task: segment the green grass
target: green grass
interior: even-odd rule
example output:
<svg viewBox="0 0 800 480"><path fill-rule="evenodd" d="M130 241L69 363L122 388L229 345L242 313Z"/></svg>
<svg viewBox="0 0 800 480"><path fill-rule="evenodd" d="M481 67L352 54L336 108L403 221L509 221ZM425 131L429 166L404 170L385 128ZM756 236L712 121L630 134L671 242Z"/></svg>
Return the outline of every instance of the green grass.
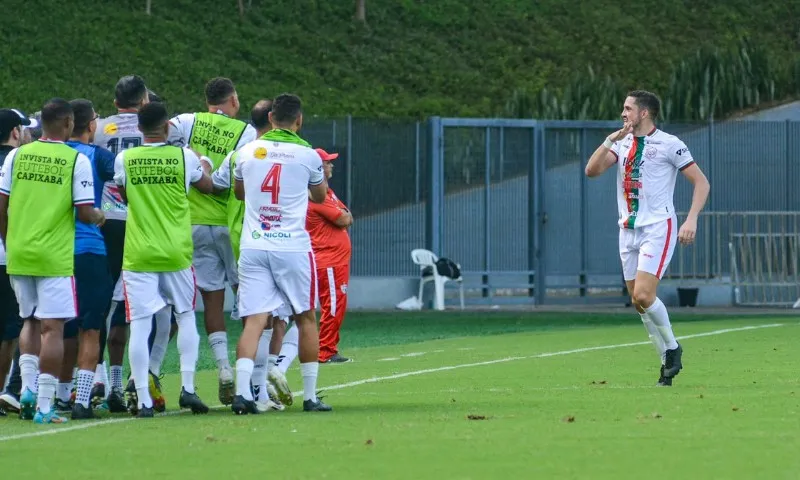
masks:
<svg viewBox="0 0 800 480"><path fill-rule="evenodd" d="M795 478L799 468L797 422L800 405L796 348L798 323L790 318L674 318L678 335L717 334L683 339L685 368L671 389L654 387L658 362L650 344L619 346L646 341L643 328L630 316L514 315L500 314L444 315L416 314L405 320L395 315L354 315L343 333L343 352L355 358L353 363L320 367L320 384L335 412L328 414L304 414L297 404L283 412L237 418L226 409L215 409L209 416L171 415L147 421L126 420L75 430L74 425L43 427L13 419L0 419L0 439L24 433L65 430L59 434L0 441L0 471L15 471L15 478L42 478L68 469L84 478L145 478L245 478L255 474L281 478L647 478L655 475L679 478ZM211 403L216 403L215 371L200 372L197 390ZM169 411L173 411L180 380L174 374L164 379ZM719 331L774 323L783 326L728 332ZM289 370L290 384L299 389L299 368ZM415 331L404 337L396 331L403 327ZM575 350L616 345L605 349Z"/></svg>
<svg viewBox="0 0 800 480"><path fill-rule="evenodd" d="M734 48L744 35L766 50L785 79L796 66L798 3L743 0L720 2L668 2L644 0L629 5L611 0L595 0L591 4L577 0L485 0L477 3L458 0L368 0L366 26L353 20L354 2L306 0L254 0L244 19L239 21L235 0L153 0L152 17L144 14L144 0L97 1L5 0L2 7L13 19L13 28L0 29L0 39L7 47L0 58L0 82L5 86L0 103L37 111L45 99L57 95L68 98L83 97L93 100L101 114L111 113L113 86L120 76L135 72L144 76L152 88L165 98L173 112L203 109L203 86L209 78L222 74L236 81L244 108L248 109L260 98L288 90L298 92L307 103L307 114L340 117L346 114L371 117L486 116L501 115L514 90L536 95L544 88L558 93L574 75L592 65L599 76L611 75L622 89L642 87L666 93L673 67L702 47Z"/></svg>

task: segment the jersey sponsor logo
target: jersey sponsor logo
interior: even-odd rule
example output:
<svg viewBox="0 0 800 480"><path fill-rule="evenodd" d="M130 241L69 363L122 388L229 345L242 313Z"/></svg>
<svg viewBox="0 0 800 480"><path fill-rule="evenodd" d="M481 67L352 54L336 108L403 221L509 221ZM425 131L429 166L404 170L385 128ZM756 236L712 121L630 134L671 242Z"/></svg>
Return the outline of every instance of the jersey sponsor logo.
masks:
<svg viewBox="0 0 800 480"><path fill-rule="evenodd" d="M347 284L342 284L340 287L342 294L346 294L347 292L347 288L348 288Z"/></svg>
<svg viewBox="0 0 800 480"><path fill-rule="evenodd" d="M253 154L254 158L261 160L265 159L267 156L267 149L263 147L259 147L257 148L256 148Z"/></svg>
<svg viewBox="0 0 800 480"><path fill-rule="evenodd" d="M210 122L196 117L194 126L193 139L194 146L205 147L208 152L223 155L227 153L229 144L235 139L236 133L232 131L223 130Z"/></svg>
<svg viewBox="0 0 800 480"><path fill-rule="evenodd" d="M176 158L135 158L129 160L128 175L132 185L159 184L175 184L180 182L178 177L181 173L179 166L179 160Z"/></svg>
<svg viewBox="0 0 800 480"><path fill-rule="evenodd" d="M66 170L67 160L63 158L51 157L28 154L22 154L15 160L14 171L18 180L25 180L62 185L67 174Z"/></svg>
<svg viewBox="0 0 800 480"><path fill-rule="evenodd" d="M93 187L93 181L81 181L81 186L85 188L88 187Z"/></svg>
<svg viewBox="0 0 800 480"><path fill-rule="evenodd" d="M118 131L118 127L116 123L110 123L106 125L105 125L103 129L104 134L109 135L115 135Z"/></svg>
<svg viewBox="0 0 800 480"><path fill-rule="evenodd" d="M689 152L688 151L688 148L681 148L676 151L676 155L681 156L685 153Z"/></svg>
<svg viewBox="0 0 800 480"><path fill-rule="evenodd" d="M261 233L255 230L254 229L251 233L251 235L253 239L257 239L261 238Z"/></svg>
<svg viewBox="0 0 800 480"><path fill-rule="evenodd" d="M286 159L286 160L295 158L294 155L286 153L280 152L271 151L270 153L269 151L269 158L272 159Z"/></svg>

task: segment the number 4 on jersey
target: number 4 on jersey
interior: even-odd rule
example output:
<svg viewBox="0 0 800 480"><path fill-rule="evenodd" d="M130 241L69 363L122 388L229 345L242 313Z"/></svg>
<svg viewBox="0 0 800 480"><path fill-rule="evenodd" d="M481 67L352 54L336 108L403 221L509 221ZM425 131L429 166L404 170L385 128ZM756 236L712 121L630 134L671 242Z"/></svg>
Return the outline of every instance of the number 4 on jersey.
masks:
<svg viewBox="0 0 800 480"><path fill-rule="evenodd" d="M280 177L282 165L280 164L274 164L270 169L263 181L261 187L261 192L269 192L271 195L271 204L279 204L280 181Z"/></svg>

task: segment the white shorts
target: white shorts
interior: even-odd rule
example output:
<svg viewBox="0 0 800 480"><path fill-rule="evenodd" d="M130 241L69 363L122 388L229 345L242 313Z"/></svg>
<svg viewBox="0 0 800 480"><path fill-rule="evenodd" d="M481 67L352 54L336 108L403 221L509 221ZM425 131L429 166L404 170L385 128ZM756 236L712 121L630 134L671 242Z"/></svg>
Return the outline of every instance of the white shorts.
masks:
<svg viewBox="0 0 800 480"><path fill-rule="evenodd" d="M192 225L192 234L194 247L193 254L193 262L197 275L197 287L202 291L216 291L225 289L225 282L233 286L238 284L238 278L235 260L233 254L228 227L221 226Z"/></svg>
<svg viewBox="0 0 800 480"><path fill-rule="evenodd" d="M667 268L673 254L677 239L677 218L673 218L657 223L633 229L620 229L619 242L619 248L624 278L627 281L635 280L637 271L643 271L651 274L661 279Z"/></svg>
<svg viewBox="0 0 800 480"><path fill-rule="evenodd" d="M77 298L74 277L43 277L10 275L10 281L16 296L19 307L19 314L22 319L28 318L35 314L37 319L62 319L69 320L77 317Z"/></svg>
<svg viewBox="0 0 800 480"><path fill-rule="evenodd" d="M139 318L149 318L167 305L172 305L176 314L195 310L196 291L194 269L190 268L175 272L135 272L122 270L122 277L126 307L126 317L128 321Z"/></svg>
<svg viewBox="0 0 800 480"><path fill-rule="evenodd" d="M283 313L291 307L297 314L313 309L316 293L316 273L313 252L280 252L249 249L243 249L240 254L239 265L240 284L238 293L239 313L242 317L250 315L277 312L283 303L287 309Z"/></svg>
<svg viewBox="0 0 800 480"><path fill-rule="evenodd" d="M122 279L121 274L116 284L115 285L112 297L112 301L117 302L122 302L125 300L124 295L124 291Z"/></svg>
<svg viewBox="0 0 800 480"><path fill-rule="evenodd" d="M289 321L292 314L291 307L290 309L285 302L282 306L272 312L272 316L277 319L281 320L288 324Z"/></svg>

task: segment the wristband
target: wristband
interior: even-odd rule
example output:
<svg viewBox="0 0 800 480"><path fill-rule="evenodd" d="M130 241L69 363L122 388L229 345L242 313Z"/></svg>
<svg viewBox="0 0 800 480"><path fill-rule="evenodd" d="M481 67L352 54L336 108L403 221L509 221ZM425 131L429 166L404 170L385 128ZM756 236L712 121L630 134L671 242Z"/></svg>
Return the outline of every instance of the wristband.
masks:
<svg viewBox="0 0 800 480"><path fill-rule="evenodd" d="M613 142L608 138L607 137L603 144L603 146L609 149L611 149L613 146L614 142Z"/></svg>

